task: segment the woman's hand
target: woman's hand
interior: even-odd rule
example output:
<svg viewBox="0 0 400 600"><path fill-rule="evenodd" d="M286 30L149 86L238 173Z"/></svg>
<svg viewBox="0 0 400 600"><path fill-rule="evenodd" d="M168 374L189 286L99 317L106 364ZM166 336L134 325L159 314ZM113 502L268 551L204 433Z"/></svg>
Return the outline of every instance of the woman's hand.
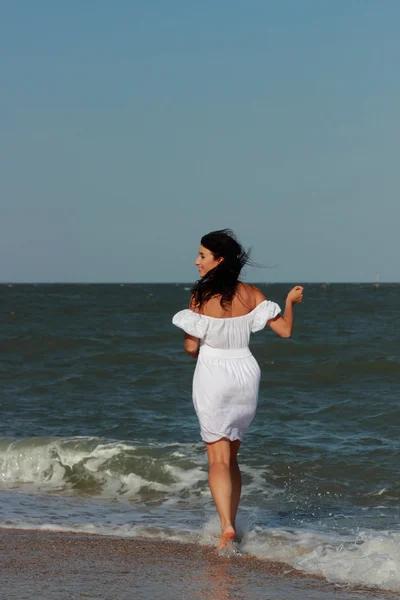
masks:
<svg viewBox="0 0 400 600"><path fill-rule="evenodd" d="M294 305L302 302L303 296L303 289L305 289L301 286L295 286L289 293L287 297L287 301L289 301Z"/></svg>

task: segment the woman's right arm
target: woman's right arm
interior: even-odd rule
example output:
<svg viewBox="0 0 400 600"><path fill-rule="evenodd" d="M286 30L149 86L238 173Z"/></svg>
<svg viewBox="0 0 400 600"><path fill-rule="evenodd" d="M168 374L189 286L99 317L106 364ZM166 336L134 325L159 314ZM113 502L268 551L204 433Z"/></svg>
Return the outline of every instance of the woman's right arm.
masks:
<svg viewBox="0 0 400 600"><path fill-rule="evenodd" d="M303 298L303 286L295 286L289 293L286 300L284 315L279 315L273 319L269 320L267 324L275 333L281 337L286 338L290 337L293 329L294 319L294 312L293 308L295 304L301 303Z"/></svg>

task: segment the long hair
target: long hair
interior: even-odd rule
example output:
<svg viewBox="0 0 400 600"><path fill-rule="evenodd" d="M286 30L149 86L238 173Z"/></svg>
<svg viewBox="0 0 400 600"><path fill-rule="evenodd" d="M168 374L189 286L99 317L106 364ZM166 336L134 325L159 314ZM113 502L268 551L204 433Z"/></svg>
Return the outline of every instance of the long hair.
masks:
<svg viewBox="0 0 400 600"><path fill-rule="evenodd" d="M238 279L241 271L245 264L248 263L250 256L237 240L233 232L227 228L221 230L213 231L202 237L201 241L201 245L208 249L216 259L223 258L221 262L195 283L192 289L192 303L197 309L201 309L205 303L215 296L220 296L220 303L223 308L228 307L234 298L238 283Z"/></svg>

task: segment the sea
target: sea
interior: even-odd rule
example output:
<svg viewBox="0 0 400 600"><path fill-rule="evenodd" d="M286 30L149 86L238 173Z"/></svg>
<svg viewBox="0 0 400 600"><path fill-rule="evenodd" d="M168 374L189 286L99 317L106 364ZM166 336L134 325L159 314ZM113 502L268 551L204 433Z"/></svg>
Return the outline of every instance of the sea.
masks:
<svg viewBox="0 0 400 600"><path fill-rule="evenodd" d="M174 313L188 306L191 284L0 284L0 528L79 532L119 537L169 540L204 545L217 543L218 523L207 482L207 461L190 395L195 361L183 352L183 334L170 323ZM262 369L258 412L242 444L239 457L243 478L243 492L239 513L237 554L279 561L311 575L320 575L341 587L364 586L400 592L400 284L304 284L304 302L296 308L295 330L291 339L281 339L267 328L252 337L251 348ZM283 306L291 284L259 284L266 297Z"/></svg>

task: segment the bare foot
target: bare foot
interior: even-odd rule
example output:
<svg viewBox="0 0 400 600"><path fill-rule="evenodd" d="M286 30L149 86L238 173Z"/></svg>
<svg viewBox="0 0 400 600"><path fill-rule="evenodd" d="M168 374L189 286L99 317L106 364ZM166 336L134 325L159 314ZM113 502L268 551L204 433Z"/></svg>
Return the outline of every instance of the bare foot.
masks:
<svg viewBox="0 0 400 600"><path fill-rule="evenodd" d="M223 528L222 533L220 539L220 543L218 549L219 550L226 547L226 546L234 541L235 535L235 530L233 526L232 525L228 525Z"/></svg>

